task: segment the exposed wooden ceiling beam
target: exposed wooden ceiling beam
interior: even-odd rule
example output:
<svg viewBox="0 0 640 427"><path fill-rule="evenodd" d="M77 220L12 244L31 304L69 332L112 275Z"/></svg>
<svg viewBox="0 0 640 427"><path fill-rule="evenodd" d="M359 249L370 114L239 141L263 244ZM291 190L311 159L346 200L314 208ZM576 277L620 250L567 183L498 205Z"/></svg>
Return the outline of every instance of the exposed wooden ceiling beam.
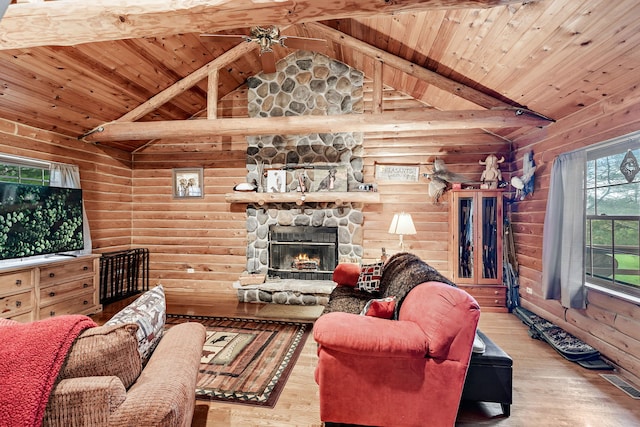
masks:
<svg viewBox="0 0 640 427"><path fill-rule="evenodd" d="M209 0L177 0L169 2L162 0L78 0L74 1L53 1L11 4L0 24L0 50L52 45L69 46L85 43L121 39L163 36L184 33L210 32L259 25L281 25L335 19L362 17L403 12L451 8L485 8L520 2L523 0L340 0L322 2L311 0L235 0L231 1Z"/></svg>
<svg viewBox="0 0 640 427"><path fill-rule="evenodd" d="M429 84L469 101L484 108L507 107L514 107L503 101L429 70L409 61L371 45L330 27L319 23L308 23L303 25L308 28L315 37L325 38L355 50L365 55L376 59L395 69L424 81Z"/></svg>
<svg viewBox="0 0 640 427"><path fill-rule="evenodd" d="M472 102L485 108L512 108L512 106L500 100L417 65L409 61L389 53L322 24L314 23L307 23L306 26L325 37L336 42L357 50L372 58L378 66L375 67L378 71L374 77L374 84L381 92L382 82L382 62L405 73L409 74L426 82ZM117 122L135 121L187 90L209 75L210 71L218 69L236 60L249 51L255 49L259 46L254 43L242 43L227 51L209 63L165 89L137 107L116 120ZM214 104L215 99L208 99L209 105ZM381 97L374 104L382 103ZM378 97L383 96L379 92ZM379 112L374 109L374 113Z"/></svg>
<svg viewBox="0 0 640 427"><path fill-rule="evenodd" d="M253 43L241 43L217 57L213 60L152 97L124 115L117 119L117 121L136 121L148 113L156 109L173 98L189 89L208 76L211 70L217 70L231 62L236 60L248 52L257 49L260 45Z"/></svg>
<svg viewBox="0 0 640 427"><path fill-rule="evenodd" d="M213 136L238 136L284 134L289 135L315 133L350 132L395 132L424 130L486 128L491 129L530 126L546 126L550 122L539 117L517 109L492 110L439 111L433 110L376 114L356 114L325 116L303 116L260 118L234 118L210 120L161 121L141 122L114 122L105 124L86 135L83 139L88 142L111 141L146 140L165 138L197 138Z"/></svg>

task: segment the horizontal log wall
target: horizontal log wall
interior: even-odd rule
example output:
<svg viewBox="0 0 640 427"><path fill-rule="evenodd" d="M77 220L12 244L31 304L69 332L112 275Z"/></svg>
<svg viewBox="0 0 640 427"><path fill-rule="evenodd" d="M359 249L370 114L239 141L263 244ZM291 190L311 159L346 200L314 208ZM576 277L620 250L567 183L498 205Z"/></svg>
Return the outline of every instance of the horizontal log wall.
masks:
<svg viewBox="0 0 640 427"><path fill-rule="evenodd" d="M150 278L152 282L164 284L168 294L201 292L211 294L233 292L232 283L238 279L246 265L246 220L245 207L241 205L231 205L224 200L224 194L233 191L233 186L246 180L246 140L242 138L212 137L207 140L190 141L180 140L163 140L153 141L133 155L134 163L132 241L133 245L150 249ZM173 198L172 173L173 168L203 168L204 194L203 198L179 199ZM247 90L239 89L218 102L218 117L247 117Z"/></svg>
<svg viewBox="0 0 640 427"><path fill-rule="evenodd" d="M633 85L603 101L570 116L549 127L516 140L515 161L514 168L522 172L522 156L531 149L537 166L534 195L512 205L511 215L520 270L520 291L524 306L562 327L596 348L640 381L640 306L592 290L588 290L588 306L586 310L565 309L556 301L543 299L541 282L542 272L542 239L552 163L559 154L584 147L640 129L640 87ZM532 294L526 292L528 287Z"/></svg>
<svg viewBox="0 0 640 427"><path fill-rule="evenodd" d="M16 123L0 119L0 153L26 157L46 161L74 164L79 166L84 201L91 232L92 244L95 252L105 252L129 248L131 243L131 205L132 201L131 158L129 153L83 142L54 133L33 128Z"/></svg>
<svg viewBox="0 0 640 427"><path fill-rule="evenodd" d="M449 219L450 193L446 193L436 204L429 195L428 189L429 181L423 174L433 172L434 159L444 160L448 170L464 176L468 181L478 182L484 167L478 163L488 155L509 156L510 145L503 140L481 130L475 130L442 131L428 133L368 133L364 135L364 162L365 182L377 183L382 203L365 206L364 247L364 259L379 259L383 247L389 255L399 251L399 237L387 232L394 214L403 211L411 214L417 231L416 235L404 236L405 250L416 254L447 277L453 276L449 262L450 238ZM375 164L401 164L419 167L420 176L418 183L402 183L377 180L375 176ZM391 88L384 88L382 105L383 111L411 111L432 108ZM371 113L373 93L373 84L366 81L364 94L365 100L365 113Z"/></svg>
<svg viewBox="0 0 640 427"><path fill-rule="evenodd" d="M245 205L224 203L224 194L231 192L235 184L246 181L246 144L245 138L223 138L213 136L205 141L156 140L134 153L134 179L133 246L149 247L151 254L151 279L166 286L169 292L211 292L234 293L232 285L246 268L246 252ZM445 195L438 204L434 204L428 194L428 180L421 175L418 183L378 183L382 203L364 205L364 261L379 259L384 247L389 255L399 251L399 237L387 233L394 213L404 211L412 214L418 235L405 237L405 250L414 252L448 277L449 196ZM421 174L431 171L431 164L435 158L442 158L452 171L463 174L471 180L479 180L483 167L478 163L489 154L508 155L511 146L500 139L480 130L440 132L429 136L422 134L364 134L364 161L365 182L375 182L375 163L398 163L419 166ZM181 200L172 198L172 168L203 167L205 186L203 199ZM222 120L227 117L247 117L247 92L242 87L218 102L218 117ZM414 111L430 107L392 89L386 88L383 95L383 110L388 111ZM370 113L372 106L372 84L368 80L365 84L365 111Z"/></svg>

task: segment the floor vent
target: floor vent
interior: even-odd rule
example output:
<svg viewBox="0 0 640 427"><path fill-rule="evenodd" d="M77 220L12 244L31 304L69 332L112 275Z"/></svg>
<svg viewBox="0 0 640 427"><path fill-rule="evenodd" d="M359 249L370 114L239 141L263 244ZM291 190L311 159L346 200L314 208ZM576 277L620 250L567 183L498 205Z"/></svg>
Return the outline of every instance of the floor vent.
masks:
<svg viewBox="0 0 640 427"><path fill-rule="evenodd" d="M640 390L639 390L618 376L613 374L600 374L602 377L634 399L640 399Z"/></svg>

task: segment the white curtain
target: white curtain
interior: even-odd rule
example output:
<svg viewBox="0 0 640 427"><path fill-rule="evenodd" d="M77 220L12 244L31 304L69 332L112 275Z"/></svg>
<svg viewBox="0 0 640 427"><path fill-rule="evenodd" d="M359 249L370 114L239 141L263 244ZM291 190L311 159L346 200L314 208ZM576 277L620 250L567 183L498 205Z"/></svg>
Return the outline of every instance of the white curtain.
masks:
<svg viewBox="0 0 640 427"><path fill-rule="evenodd" d="M78 166L58 163L51 163L50 168L50 185L52 186L66 188L81 188L80 175ZM84 199L83 201L83 226L84 248L81 252L83 254L92 254L92 242L90 232L89 224L84 206Z"/></svg>
<svg viewBox="0 0 640 427"><path fill-rule="evenodd" d="M560 155L553 164L546 213L544 223L542 265L542 286L543 294L546 299L555 299L560 301L563 307L572 308L586 308L586 291L584 285L584 236L585 224L584 201L584 189L586 154L585 150L580 150Z"/></svg>

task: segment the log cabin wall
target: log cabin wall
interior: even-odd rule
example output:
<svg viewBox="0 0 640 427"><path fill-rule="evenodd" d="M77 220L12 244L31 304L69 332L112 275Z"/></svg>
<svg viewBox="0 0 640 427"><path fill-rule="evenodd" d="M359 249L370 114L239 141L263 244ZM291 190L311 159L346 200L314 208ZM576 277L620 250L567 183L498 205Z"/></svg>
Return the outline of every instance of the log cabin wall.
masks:
<svg viewBox="0 0 640 427"><path fill-rule="evenodd" d="M448 260L450 243L449 213L451 194L447 191L436 204L428 194L428 180L423 174L432 172L434 159L444 160L448 170L463 176L471 183L478 184L484 167L478 162L491 153L508 158L511 148L509 143L479 129L422 133L364 133L364 183L377 182L382 203L365 206L364 247L364 259L379 259L383 247L390 256L400 250L398 237L387 233L394 214L403 211L411 214L418 234L411 236L404 236L405 250L416 254L447 277L452 277L451 267ZM375 164L402 164L419 166L420 177L418 183L400 183L375 180ZM392 88L384 87L382 99L382 111L413 111L433 108ZM373 82L368 80L365 84L365 113L370 113L374 109Z"/></svg>
<svg viewBox="0 0 640 427"><path fill-rule="evenodd" d="M132 183L131 154L122 151L83 142L56 133L38 129L0 118L0 153L19 156L46 161L78 165L82 184L83 198L87 215L91 230L92 245L95 252L106 252L130 248L131 242L131 223Z"/></svg>
<svg viewBox="0 0 640 427"><path fill-rule="evenodd" d="M246 268L247 233L246 228L246 205L226 203L223 196L247 178L246 157L247 143L245 138L228 138L212 137L207 141L157 140L134 152L132 246L150 248L150 276L153 282L162 283L169 293L219 293L236 295L232 285ZM405 250L413 252L450 277L448 261L449 240L449 197L446 193L437 205L433 203L427 192L428 181L421 175L418 183L378 183L382 203L364 205L363 261L379 260L384 247L389 255L399 251L399 237L387 233L394 212L411 212L418 234L414 236L405 236ZM478 163L489 154L509 156L510 144L478 129L426 136L422 134L364 134L364 183L376 182L374 172L376 163L393 163L419 166L421 174L429 172L434 158L442 158L451 171L464 174L471 180L478 181L484 167ZM204 167L204 197L200 199L172 199L172 168ZM220 100L217 108L219 119L247 117L247 90L245 85ZM411 111L431 107L389 87L383 90L382 107L384 111ZM373 110L373 82L365 79L364 90L365 114Z"/></svg>
<svg viewBox="0 0 640 427"><path fill-rule="evenodd" d="M582 339L635 377L636 384L640 378L640 306L593 290L588 290L588 305L586 310L565 309L556 300L545 300L542 295L542 236L552 163L558 154L581 148L638 130L640 126L640 89L634 82L613 96L571 115L546 129L537 131L516 140L514 148L514 169L521 172L523 155L532 149L537 167L534 194L511 206L511 214L520 275L520 292L524 307L528 308Z"/></svg>
<svg viewBox="0 0 640 427"><path fill-rule="evenodd" d="M238 279L246 264L246 214L244 205L231 205L225 201L224 194L232 191L235 184L246 181L246 152L247 144L245 138L213 137L207 140L190 141L166 140L153 141L133 153L134 168L133 181L132 246L145 247L150 251L150 282L163 284L168 294L202 292L211 294L232 292L232 283ZM183 199L174 199L172 193L172 168L203 168L204 194L203 198ZM247 117L247 92L244 86L218 102L218 118Z"/></svg>

